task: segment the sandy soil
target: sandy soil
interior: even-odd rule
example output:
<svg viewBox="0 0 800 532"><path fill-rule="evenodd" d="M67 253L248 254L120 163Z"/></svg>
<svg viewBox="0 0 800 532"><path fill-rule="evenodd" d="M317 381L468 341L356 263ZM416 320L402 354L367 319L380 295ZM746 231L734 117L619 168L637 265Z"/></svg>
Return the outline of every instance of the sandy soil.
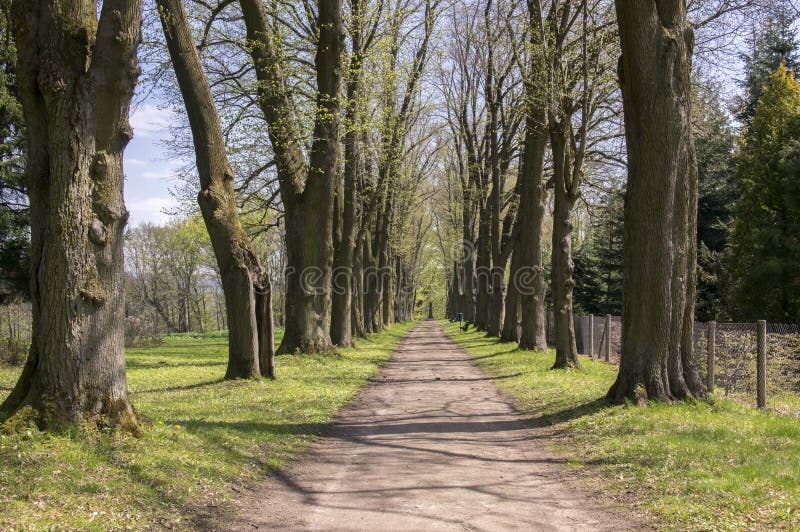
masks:
<svg viewBox="0 0 800 532"><path fill-rule="evenodd" d="M383 370L334 423L330 431L313 446L306 458L279 477L271 478L242 498L238 520L225 524L224 530L370 530L641 530L622 510L603 508L597 497L576 487L570 471L543 445L548 433L518 414L486 374L433 322L423 322L408 334Z"/></svg>

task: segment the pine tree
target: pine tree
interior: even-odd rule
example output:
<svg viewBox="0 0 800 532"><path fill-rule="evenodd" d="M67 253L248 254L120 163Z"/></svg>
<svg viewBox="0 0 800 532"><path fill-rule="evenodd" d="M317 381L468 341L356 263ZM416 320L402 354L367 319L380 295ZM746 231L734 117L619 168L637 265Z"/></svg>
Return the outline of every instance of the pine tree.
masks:
<svg viewBox="0 0 800 532"><path fill-rule="evenodd" d="M694 96L694 132L698 166L698 276L696 316L699 321L719 320L727 313L724 297L726 287L725 254L728 238L732 206L738 195L734 177L735 167L734 149L735 145L735 136L728 117L720 106L717 91L712 87L701 87Z"/></svg>
<svg viewBox="0 0 800 532"><path fill-rule="evenodd" d="M740 107L739 119L746 123L752 118L756 106L771 75L782 64L789 70L796 73L800 64L800 44L796 39L793 27L794 17L789 11L787 7L774 7L773 12L764 24L754 30L751 53L741 56L745 64L745 77L743 84L745 91L745 95Z"/></svg>
<svg viewBox="0 0 800 532"><path fill-rule="evenodd" d="M617 315L621 314L622 296L622 279L623 257L622 253L624 194L622 190L615 189L606 193L589 227L587 237L575 257L575 303L580 312L600 315L611 314Z"/></svg>
<svg viewBox="0 0 800 532"><path fill-rule="evenodd" d="M745 133L736 173L741 195L735 210L735 222L731 240L731 267L733 278L733 300L737 318L745 320L762 319L779 322L800 322L800 86L793 73L781 65L771 77L755 110L750 124Z"/></svg>
<svg viewBox="0 0 800 532"><path fill-rule="evenodd" d="M15 70L16 58L16 48L7 26L7 18L0 14L0 304L3 300L27 293L29 252L29 216L23 178L24 161L23 142L23 122L22 109L17 94Z"/></svg>

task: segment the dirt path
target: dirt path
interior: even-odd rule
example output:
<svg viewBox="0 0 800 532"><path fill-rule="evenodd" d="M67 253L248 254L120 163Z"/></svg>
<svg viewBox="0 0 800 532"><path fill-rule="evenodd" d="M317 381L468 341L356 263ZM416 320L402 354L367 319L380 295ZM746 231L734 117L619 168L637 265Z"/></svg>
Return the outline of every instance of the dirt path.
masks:
<svg viewBox="0 0 800 532"><path fill-rule="evenodd" d="M241 503L248 509L233 526L239 530L451 530L633 530L634 523L599 507L596 500L564 480L568 475L562 463L543 448L541 431L530 427L486 376L435 322L424 322L409 333L378 377L338 419L329 434L316 443L305 460L279 479L272 479Z"/></svg>

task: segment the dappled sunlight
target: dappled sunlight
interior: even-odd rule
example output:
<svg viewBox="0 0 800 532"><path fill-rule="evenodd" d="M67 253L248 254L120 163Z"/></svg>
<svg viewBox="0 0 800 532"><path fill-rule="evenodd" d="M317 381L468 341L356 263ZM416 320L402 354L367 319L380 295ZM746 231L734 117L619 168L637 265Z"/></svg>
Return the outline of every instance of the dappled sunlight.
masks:
<svg viewBox="0 0 800 532"><path fill-rule="evenodd" d="M610 490L611 494L686 529L738 528L737 523L756 523L765 529L799 523L794 511L800 503L800 420L753 408L719 397L711 403L695 402L672 404L653 403L648 407L609 404L605 396L616 375L616 365L581 357L582 370L550 370L555 354L509 350L502 344L474 338L481 333L460 331L455 325L445 323L448 334L462 345L490 375L519 374L513 378L494 381L515 398L518 409L532 418L534 423L552 427L554 448L571 464L589 466L589 473ZM780 500L773 497L778 491L782 494Z"/></svg>
<svg viewBox="0 0 800 532"><path fill-rule="evenodd" d="M34 430L28 435L0 436L0 459L7 467L0 468L0 503L7 509L0 517L0 529L7 525L4 517L13 519L14 527L52 521L71 528L130 526L137 528L193 528L193 520L206 504L224 505L236 495L229 484L238 479L254 478L297 456L324 428L327 421L346 403L387 358L411 324L400 324L360 341L357 349L341 349L338 356L284 356L277 359L278 378L274 381L223 380L227 353L227 339L218 335L189 339L178 336L169 337L164 345L149 349L130 349L127 356L128 378L132 401L145 422L141 439L92 431L50 436ZM0 400L11 389L20 369L0 365ZM66 508L79 509L67 514Z"/></svg>

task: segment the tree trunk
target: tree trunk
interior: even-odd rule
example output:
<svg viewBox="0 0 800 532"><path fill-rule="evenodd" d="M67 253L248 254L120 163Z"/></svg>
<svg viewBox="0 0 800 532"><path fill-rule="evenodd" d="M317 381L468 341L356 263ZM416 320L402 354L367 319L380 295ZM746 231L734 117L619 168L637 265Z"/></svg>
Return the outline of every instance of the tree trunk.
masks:
<svg viewBox="0 0 800 532"><path fill-rule="evenodd" d="M475 318L474 323L476 328L483 331L487 330L491 308L491 292L492 288L491 277L491 261L490 228L489 209L482 205L479 212L479 233L476 246L476 260L477 282L476 307Z"/></svg>
<svg viewBox="0 0 800 532"><path fill-rule="evenodd" d="M361 84L363 57L362 34L363 16L360 0L351 0L351 55L346 84L347 100L345 119L347 130L344 136L344 180L340 240L334 252L334 269L332 290L331 339L334 344L341 347L348 347L352 345L352 303L353 265L356 231L356 218L357 196L356 184L359 167L359 106L361 98Z"/></svg>
<svg viewBox="0 0 800 532"><path fill-rule="evenodd" d="M521 261L521 254L516 252L512 252L510 271L510 280L507 288L505 302L505 313L502 329L500 337L502 342L519 342L520 338L520 316L521 312L520 303L521 298L516 284L514 280L522 266ZM518 248L519 233L522 229L518 228L517 235L511 244L515 250ZM521 224L519 217L516 222L517 226ZM529 230L526 220L526 225L525 230Z"/></svg>
<svg viewBox="0 0 800 532"><path fill-rule="evenodd" d="M618 378L607 394L613 400L633 399L641 403L651 400L670 400L705 395L704 386L692 361L696 259L697 168L691 130L691 87L690 78L693 31L687 20L685 0L646 2L635 0L617 0L616 4L622 49L619 70L624 106L628 161L628 179L624 217L624 279L622 349Z"/></svg>
<svg viewBox="0 0 800 532"><path fill-rule="evenodd" d="M512 271L512 281L520 295L521 322L519 344L522 349L542 351L547 350L545 301L546 287L542 254L542 227L545 214L547 193L546 185L543 179L544 156L548 138L544 113L539 111L530 110L527 118L525 144L523 148L520 178L522 182L520 186L520 202L518 218L526 224L526 230L521 231L514 254L519 254L519 269Z"/></svg>
<svg viewBox="0 0 800 532"><path fill-rule="evenodd" d="M461 273L463 277L463 290L460 303L463 314L465 320L475 322L476 312L475 289L476 289L475 268L475 247L473 235L465 229L464 239L462 244L463 248L463 259L461 263Z"/></svg>
<svg viewBox="0 0 800 532"><path fill-rule="evenodd" d="M365 266L363 276L364 293L363 297L364 303L364 318L366 331L371 333L380 332L383 328L382 297L383 284L377 260L372 252L372 240L369 235L365 235L365 241L363 257L363 261Z"/></svg>
<svg viewBox="0 0 800 532"><path fill-rule="evenodd" d="M190 331L189 323L188 306L187 298L183 295L178 295L178 333L186 333Z"/></svg>
<svg viewBox="0 0 800 532"><path fill-rule="evenodd" d="M501 216L503 189L503 182L500 165L499 134L499 115L502 96L496 93L500 92L500 86L495 87L496 82L494 68L494 37L491 31L490 14L492 2L488 1L485 8L485 26L487 37L487 58L485 90L488 107L489 164L492 188L489 198L488 207L490 219L489 233L490 237L491 270L490 287L490 300L487 304L486 320L484 324L488 336L499 338L504 316L504 283L505 265L501 258L502 251L501 244Z"/></svg>
<svg viewBox="0 0 800 532"><path fill-rule="evenodd" d="M574 205L578 197L578 177L570 174L573 167L568 125L551 118L550 123L550 132L554 179L554 208L553 219L551 284L555 329L556 359L553 368L580 367L576 344L573 309L574 265L572 257L572 225L571 216Z"/></svg>
<svg viewBox="0 0 800 532"><path fill-rule="evenodd" d="M317 88L315 121L308 163L305 163L290 90L285 76L281 50L275 48L280 41L274 33L261 0L239 0L247 29L247 39L258 81L258 102L267 123L275 157L281 196L285 210L285 239L287 260L285 333L277 352L290 353L298 351L309 353L330 351L332 347L329 330L331 271L333 256L332 229L334 187L337 168L339 138L340 92L344 38L341 0L319 2L316 28L318 35L315 59Z"/></svg>
<svg viewBox="0 0 800 532"><path fill-rule="evenodd" d="M123 233L128 216L123 200L123 150L133 135L128 121L129 107L139 71L136 53L140 38L142 7L140 0L105 0L98 21L96 1L45 1L15 0L11 8L11 27L18 49L17 80L25 117L27 142L26 183L30 199L32 334L29 356L15 388L0 407L0 412L11 414L28 405L37 410L41 426L53 428L89 420L137 432L137 416L129 401L124 362Z"/></svg>
<svg viewBox="0 0 800 532"><path fill-rule="evenodd" d="M547 195L547 189L543 178L544 160L548 137L547 115L539 82L542 66L540 53L532 53L530 57L529 78L525 80L525 136L521 154L519 182L518 187L520 196L518 218L525 225L527 230L520 231L512 254L519 255L518 269L512 265L511 280L519 294L520 304L520 329L519 346L523 349L547 351L545 299L546 291L542 253L542 231ZM543 28L542 12L539 0L529 0L528 6L530 28ZM542 50L542 32L530 31L530 45L532 50Z"/></svg>
<svg viewBox="0 0 800 532"><path fill-rule="evenodd" d="M276 377L274 358L275 353L274 338L274 326L272 292L272 283L267 271L265 273L261 283L255 291L258 340L258 359L260 372L262 376L272 379Z"/></svg>
<svg viewBox="0 0 800 532"><path fill-rule="evenodd" d="M354 253L352 279L352 296L351 311L352 315L351 322L352 332L353 336L364 338L366 333L364 314L364 294L363 271L362 263L364 240L364 234L360 231Z"/></svg>
<svg viewBox="0 0 800 532"><path fill-rule="evenodd" d="M268 291L264 284L268 278L252 248L251 243L240 222L234 189L233 174L227 159L224 139L211 91L203 71L181 0L157 0L162 26L191 127L201 190L198 195L198 201L214 251L221 278L226 305L229 351L226 378L260 378L262 370L259 364L261 333L271 332L271 325L258 323L266 317L263 309L259 312L258 303ZM264 337L264 349L269 349L273 339Z"/></svg>

